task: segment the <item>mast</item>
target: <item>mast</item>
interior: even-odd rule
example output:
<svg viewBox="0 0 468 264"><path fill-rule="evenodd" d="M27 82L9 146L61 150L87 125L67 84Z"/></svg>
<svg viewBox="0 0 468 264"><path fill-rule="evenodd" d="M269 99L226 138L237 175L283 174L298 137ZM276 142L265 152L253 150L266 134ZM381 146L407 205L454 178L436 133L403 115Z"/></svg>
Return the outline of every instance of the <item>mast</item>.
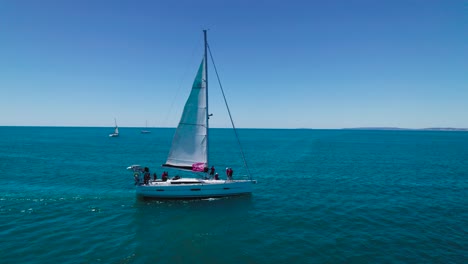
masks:
<svg viewBox="0 0 468 264"><path fill-rule="evenodd" d="M209 114L208 110L207 73L208 46L207 39L207 30L204 30L205 51L199 65L192 87L190 94L187 99L178 125L174 135L170 151L166 163L162 166L173 167L183 169L198 171L204 171L208 166L208 120Z"/></svg>
<svg viewBox="0 0 468 264"><path fill-rule="evenodd" d="M207 63L208 65L207 56L207 49L208 45L207 40L207 30L203 30L204 36L204 67L205 77L204 75L205 81L205 86L206 106L206 138L207 142L206 147L207 163L206 165L208 168L209 164L209 135L208 137L209 131L209 118L208 97L208 68Z"/></svg>

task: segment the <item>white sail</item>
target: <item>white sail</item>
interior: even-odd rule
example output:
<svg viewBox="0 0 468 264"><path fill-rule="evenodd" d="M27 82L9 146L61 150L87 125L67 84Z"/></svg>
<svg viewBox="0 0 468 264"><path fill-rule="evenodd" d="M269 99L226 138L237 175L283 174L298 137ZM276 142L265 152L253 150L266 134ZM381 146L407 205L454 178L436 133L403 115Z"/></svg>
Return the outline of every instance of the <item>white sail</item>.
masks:
<svg viewBox="0 0 468 264"><path fill-rule="evenodd" d="M208 131L207 118L206 85L205 61L203 60L199 67L198 72L194 81L190 95L186 102L180 121L173 139L171 148L165 166L176 167L187 169L192 169L193 165L207 167L207 135Z"/></svg>
<svg viewBox="0 0 468 264"><path fill-rule="evenodd" d="M116 119L114 119L115 123L114 133L109 134L109 137L118 137L119 135L118 127L116 121Z"/></svg>
<svg viewBox="0 0 468 264"><path fill-rule="evenodd" d="M114 134L119 134L117 123L115 118L114 120L115 124Z"/></svg>

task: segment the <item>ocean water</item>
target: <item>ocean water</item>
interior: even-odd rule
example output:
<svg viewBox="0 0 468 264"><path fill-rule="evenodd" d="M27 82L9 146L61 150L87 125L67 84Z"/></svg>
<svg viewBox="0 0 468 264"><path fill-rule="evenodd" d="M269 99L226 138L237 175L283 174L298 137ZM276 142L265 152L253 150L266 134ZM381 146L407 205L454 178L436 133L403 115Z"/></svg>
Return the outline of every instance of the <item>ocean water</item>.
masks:
<svg viewBox="0 0 468 264"><path fill-rule="evenodd" d="M125 168L133 164L148 166L160 176L172 138L173 129L153 129L151 134L140 134L138 128L120 128L120 138L108 138L111 128L0 127L0 263L468 263L468 132L325 130L276 130L240 129L239 133L252 174L258 181L252 196L188 201L137 200L134 192L133 177ZM234 167L234 178L245 174L231 130L215 129L211 132L211 163L221 172L228 166Z"/></svg>

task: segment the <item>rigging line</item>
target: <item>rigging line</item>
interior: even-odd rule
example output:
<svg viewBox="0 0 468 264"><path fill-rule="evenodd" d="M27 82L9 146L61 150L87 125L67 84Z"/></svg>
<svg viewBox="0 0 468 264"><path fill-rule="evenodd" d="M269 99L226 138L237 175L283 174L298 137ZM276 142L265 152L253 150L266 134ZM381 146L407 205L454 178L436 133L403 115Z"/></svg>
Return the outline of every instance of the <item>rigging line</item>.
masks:
<svg viewBox="0 0 468 264"><path fill-rule="evenodd" d="M242 146L233 120L225 95L219 76L211 51L209 44L207 44L208 49L212 63L213 63L213 67L215 71L217 78L223 97L226 106L235 135L240 149L244 164L247 170L248 175L250 180L252 180L252 177L248 166L246 160Z"/></svg>
<svg viewBox="0 0 468 264"><path fill-rule="evenodd" d="M191 54L190 58L187 61L185 69L182 76L180 77L178 85L174 96L167 111L163 122L162 121L162 125L164 125L169 128L168 121L172 113L175 104L176 98L177 100L179 96L181 91L182 85L187 78L190 69L191 63L192 62L193 62L196 51L200 45L199 44L202 41L197 41L198 45L194 45ZM178 122L177 124L176 122L176 128L177 126ZM178 121L180 120L175 120Z"/></svg>

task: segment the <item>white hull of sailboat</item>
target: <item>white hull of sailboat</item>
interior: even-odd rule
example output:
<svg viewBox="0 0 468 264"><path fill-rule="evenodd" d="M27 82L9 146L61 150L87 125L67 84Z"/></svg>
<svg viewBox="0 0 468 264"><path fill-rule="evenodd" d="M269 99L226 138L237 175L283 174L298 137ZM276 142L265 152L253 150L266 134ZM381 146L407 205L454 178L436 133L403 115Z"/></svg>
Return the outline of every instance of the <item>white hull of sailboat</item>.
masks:
<svg viewBox="0 0 468 264"><path fill-rule="evenodd" d="M118 137L119 135L120 134L112 133L114 134L109 134L109 137Z"/></svg>
<svg viewBox="0 0 468 264"><path fill-rule="evenodd" d="M141 197L165 199L189 199L210 198L234 196L252 194L253 186L256 182L255 180L234 180L230 181L226 180L199 180L193 181L193 179L186 179L182 178L177 180L169 180L165 182L159 181L151 182L147 185L139 185L136 189L136 194ZM188 181L192 181L189 183L183 183Z"/></svg>

